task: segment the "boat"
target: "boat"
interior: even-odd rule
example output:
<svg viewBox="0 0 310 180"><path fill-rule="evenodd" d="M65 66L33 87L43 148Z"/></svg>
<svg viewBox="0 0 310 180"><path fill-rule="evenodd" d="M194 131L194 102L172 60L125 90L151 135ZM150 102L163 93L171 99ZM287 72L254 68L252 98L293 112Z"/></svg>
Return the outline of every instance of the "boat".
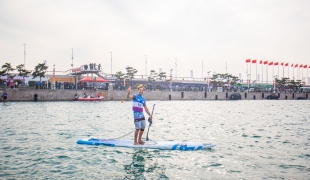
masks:
<svg viewBox="0 0 310 180"><path fill-rule="evenodd" d="M104 146L117 147L138 148L154 149L167 150L189 150L191 151L211 148L215 146L215 144L211 143L190 142L176 141L147 141L142 145L133 145L133 140L128 140L110 139L94 138L91 138L87 139L79 139L76 144L94 145L98 146L100 145Z"/></svg>
<svg viewBox="0 0 310 180"><path fill-rule="evenodd" d="M84 98L82 97L77 98L73 98L73 100L78 101L99 101L104 100L104 97L100 96L99 98L97 97L88 97Z"/></svg>

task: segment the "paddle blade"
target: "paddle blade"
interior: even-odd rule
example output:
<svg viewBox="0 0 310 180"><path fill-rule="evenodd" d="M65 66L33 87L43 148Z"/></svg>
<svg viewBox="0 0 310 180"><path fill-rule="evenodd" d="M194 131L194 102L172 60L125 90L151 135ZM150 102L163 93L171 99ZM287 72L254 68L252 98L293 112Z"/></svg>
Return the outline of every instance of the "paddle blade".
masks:
<svg viewBox="0 0 310 180"><path fill-rule="evenodd" d="M150 127L152 123L152 119L149 117L148 119L149 125Z"/></svg>

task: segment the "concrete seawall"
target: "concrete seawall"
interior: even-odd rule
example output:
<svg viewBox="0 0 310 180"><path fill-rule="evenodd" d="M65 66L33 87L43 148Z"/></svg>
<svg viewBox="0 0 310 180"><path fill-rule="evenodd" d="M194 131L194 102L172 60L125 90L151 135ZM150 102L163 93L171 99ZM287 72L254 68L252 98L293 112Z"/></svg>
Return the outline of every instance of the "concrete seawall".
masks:
<svg viewBox="0 0 310 180"><path fill-rule="evenodd" d="M71 101L75 94L81 96L84 92L91 95L96 96L98 91L103 96L106 101L111 100L122 100L126 99L127 91L120 91L98 90L100 91L92 90L64 90L38 89L20 88L18 89L7 89L8 97L8 101L34 101L34 94L38 94L38 101ZM230 96L233 92L206 92L196 91L198 92L187 91L181 92L183 91L144 91L144 97L148 100L229 100ZM262 100L268 98L266 97L272 93L267 92L259 93L261 92L240 92L242 99L240 100ZM309 95L304 93L287 93L284 92L275 94L279 96L279 100L294 100L300 97L305 97L310 99ZM135 90L132 90L132 94L139 93ZM0 92L1 96L4 90L2 89Z"/></svg>

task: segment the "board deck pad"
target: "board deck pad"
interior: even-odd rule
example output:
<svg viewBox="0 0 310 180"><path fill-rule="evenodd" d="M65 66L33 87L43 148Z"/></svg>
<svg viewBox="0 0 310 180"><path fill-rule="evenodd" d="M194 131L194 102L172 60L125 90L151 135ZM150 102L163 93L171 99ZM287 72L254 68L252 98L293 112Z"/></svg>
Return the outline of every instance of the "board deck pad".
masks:
<svg viewBox="0 0 310 180"><path fill-rule="evenodd" d="M215 144L211 143L189 142L177 141L145 141L145 144L141 145L135 145L133 144L133 140L128 140L108 139L94 138L91 138L87 139L79 139L76 144L96 145L100 145L116 147L140 148L154 149L171 150L198 150L203 149L210 148L215 146Z"/></svg>

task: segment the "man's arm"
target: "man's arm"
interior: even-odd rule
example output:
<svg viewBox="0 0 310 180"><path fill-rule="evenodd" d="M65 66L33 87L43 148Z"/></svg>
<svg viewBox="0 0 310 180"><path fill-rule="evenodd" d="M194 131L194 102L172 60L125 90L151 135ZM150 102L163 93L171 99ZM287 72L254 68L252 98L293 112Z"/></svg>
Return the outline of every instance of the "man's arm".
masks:
<svg viewBox="0 0 310 180"><path fill-rule="evenodd" d="M152 120L152 116L150 112L149 111L148 107L146 106L144 106L145 111L149 116Z"/></svg>
<svg viewBox="0 0 310 180"><path fill-rule="evenodd" d="M127 95L127 99L132 99L132 96L130 95L132 88L133 87L129 86Z"/></svg>

